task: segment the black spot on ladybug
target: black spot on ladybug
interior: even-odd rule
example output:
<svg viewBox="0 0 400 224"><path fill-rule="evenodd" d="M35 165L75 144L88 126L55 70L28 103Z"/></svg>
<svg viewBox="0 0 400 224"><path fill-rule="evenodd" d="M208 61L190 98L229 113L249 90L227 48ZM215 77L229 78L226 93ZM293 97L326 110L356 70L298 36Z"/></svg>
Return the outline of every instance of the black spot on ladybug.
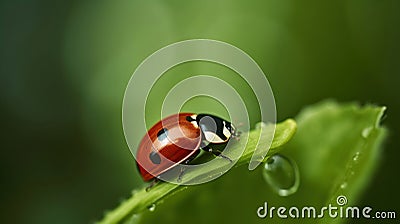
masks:
<svg viewBox="0 0 400 224"><path fill-rule="evenodd" d="M232 128L230 123L228 121L227 123L226 121L225 126L229 131L230 132L232 133Z"/></svg>
<svg viewBox="0 0 400 224"><path fill-rule="evenodd" d="M160 141L164 140L167 136L168 134L168 130L165 128L161 129L157 134L157 137L159 140Z"/></svg>
<svg viewBox="0 0 400 224"><path fill-rule="evenodd" d="M149 155L150 160L155 164L159 164L161 163L161 159L158 153L154 151L152 151Z"/></svg>
<svg viewBox="0 0 400 224"><path fill-rule="evenodd" d="M186 116L186 120L190 122L195 121L195 119L194 119L190 116Z"/></svg>

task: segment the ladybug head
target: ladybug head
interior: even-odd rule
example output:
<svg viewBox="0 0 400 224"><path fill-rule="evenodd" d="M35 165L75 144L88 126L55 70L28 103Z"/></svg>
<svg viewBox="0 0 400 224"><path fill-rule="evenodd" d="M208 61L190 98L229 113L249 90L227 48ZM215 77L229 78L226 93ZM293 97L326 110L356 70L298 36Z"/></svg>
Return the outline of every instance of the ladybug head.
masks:
<svg viewBox="0 0 400 224"><path fill-rule="evenodd" d="M205 114L200 114L196 116L196 121L203 134L206 141L212 143L223 143L228 142L231 137L236 135L236 130L234 126L229 122L223 119L213 115Z"/></svg>

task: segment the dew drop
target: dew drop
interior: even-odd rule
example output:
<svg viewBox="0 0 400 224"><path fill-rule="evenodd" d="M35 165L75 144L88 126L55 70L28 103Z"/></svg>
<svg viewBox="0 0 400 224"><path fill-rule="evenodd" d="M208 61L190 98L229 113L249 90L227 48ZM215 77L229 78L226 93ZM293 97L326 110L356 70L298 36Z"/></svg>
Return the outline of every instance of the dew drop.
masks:
<svg viewBox="0 0 400 224"><path fill-rule="evenodd" d="M341 189L345 189L347 186L348 185L347 182L343 182L340 186Z"/></svg>
<svg viewBox="0 0 400 224"><path fill-rule="evenodd" d="M153 204L147 207L150 212L156 211L155 210L156 206L157 205Z"/></svg>
<svg viewBox="0 0 400 224"><path fill-rule="evenodd" d="M263 122L260 122L255 125L255 129L259 130L260 129L264 128L268 125L267 124Z"/></svg>
<svg viewBox="0 0 400 224"><path fill-rule="evenodd" d="M277 154L272 156L268 159L264 165L263 170L263 178L270 186L279 196L288 196L296 192L297 192L300 183L300 179L299 170L296 163L292 160L282 155Z"/></svg>
<svg viewBox="0 0 400 224"><path fill-rule="evenodd" d="M353 161L357 161L359 158L360 154L361 153L357 152L356 153L353 157Z"/></svg>
<svg viewBox="0 0 400 224"><path fill-rule="evenodd" d="M373 129L373 127L371 126L363 129L361 134L363 138L368 138L368 137L371 133L371 132Z"/></svg>
<svg viewBox="0 0 400 224"><path fill-rule="evenodd" d="M140 223L141 217L139 214L133 214L127 221L126 223L135 224Z"/></svg>

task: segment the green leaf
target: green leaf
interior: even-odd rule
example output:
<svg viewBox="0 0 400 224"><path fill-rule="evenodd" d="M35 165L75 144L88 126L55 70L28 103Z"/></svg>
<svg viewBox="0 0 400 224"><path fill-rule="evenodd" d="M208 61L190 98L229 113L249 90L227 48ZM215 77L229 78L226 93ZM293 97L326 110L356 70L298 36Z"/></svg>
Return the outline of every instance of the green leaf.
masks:
<svg viewBox="0 0 400 224"><path fill-rule="evenodd" d="M284 148L282 152L297 161L300 170L301 180L300 188L296 194L287 198L281 198L275 197L270 200L277 206L315 206L319 215L321 207L329 205L341 207L337 204L337 197L344 195L347 199L347 204L343 206L344 210L348 206L357 206L357 201L370 180L378 164L382 147L382 143L387 134L386 129L380 126L380 121L386 108L372 105L368 105L361 107L355 103L341 104L331 101L326 101L304 109L297 117L298 131L295 137ZM350 220L343 218L331 218L326 212L324 216L319 222L330 223L342 223ZM316 219L303 219L302 221L314 223ZM278 216L274 220L279 220Z"/></svg>
<svg viewBox="0 0 400 224"><path fill-rule="evenodd" d="M264 161L279 151L281 146L287 143L293 136L296 131L296 122L291 119L284 120L284 122L274 125L258 124L256 129L253 130L248 133L248 139L241 139L229 150L234 152L235 150L245 146L244 152L235 165L236 167L241 165L248 164L252 156L256 150L258 151L268 150L267 156L263 159ZM150 191L146 192L145 188L133 191L131 197L125 201L119 206L105 215L104 219L99 222L103 224L120 223L124 221L129 221L132 215L136 215L135 220L139 219L142 212L148 210L151 206L155 205L163 200L167 197L180 191L188 188L188 186L177 185L164 182L162 182L152 187ZM216 170L221 168L222 164L214 163L214 165L203 169L192 170L194 172L187 172L182 178L182 182L203 174L208 171ZM275 135L271 143L269 140L273 133ZM273 127L275 126L275 132L273 132Z"/></svg>
<svg viewBox="0 0 400 224"><path fill-rule="evenodd" d="M144 213L143 222L155 221L159 219L168 220L167 223L176 223L176 220L187 220L197 214L190 223L218 222L239 223L256 223L272 221L273 223L299 221L306 223L322 222L327 223L340 223L352 220L343 218L330 218L326 212L324 218L280 219L275 212L273 219L268 217L262 220L256 216L256 209L266 201L270 207L284 206L288 208L296 206L300 209L305 206L314 206L317 210L329 204L337 206L336 200L339 195L347 196L348 206L357 206L357 201L370 180L378 164L382 148L382 144L387 134L387 130L379 125L386 107L368 105L361 107L355 103L339 104L332 101L326 101L306 108L296 117L298 130L293 139L286 143L293 135L297 125L291 120L278 124L274 140L266 158L278 152L297 162L301 177L299 189L296 193L287 197L281 197L275 194L261 177L262 166L251 172L246 169L236 169L212 183L194 187L195 191L187 194L178 194L185 197L168 197L188 187L179 186L164 183L157 186L149 192L139 191L119 207L108 214L102 223L115 223L133 214L141 214L150 205L164 199L169 202L175 202L159 208L153 213ZM255 150L256 140L259 136L259 129L255 129L250 132L248 145L238 165L248 164L250 158ZM258 128L268 127L259 124ZM224 206L230 209L219 209Z"/></svg>

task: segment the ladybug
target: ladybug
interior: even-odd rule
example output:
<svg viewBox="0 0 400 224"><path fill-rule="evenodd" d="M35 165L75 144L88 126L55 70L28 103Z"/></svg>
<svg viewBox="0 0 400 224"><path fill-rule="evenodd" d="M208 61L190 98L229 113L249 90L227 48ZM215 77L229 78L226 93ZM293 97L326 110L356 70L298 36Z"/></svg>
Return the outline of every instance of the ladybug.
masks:
<svg viewBox="0 0 400 224"><path fill-rule="evenodd" d="M195 158L200 153L200 149L213 153L214 155L222 157L232 162L231 159L221 154L221 150L213 149L213 146L220 146L227 143L233 137L238 136L235 127L229 122L219 117L208 114L180 113L179 114L171 115L160 121L150 128L142 140L137 151L136 161L140 174L144 181L158 181L159 177L163 174L179 164L187 164ZM179 182L183 170L178 178Z"/></svg>

